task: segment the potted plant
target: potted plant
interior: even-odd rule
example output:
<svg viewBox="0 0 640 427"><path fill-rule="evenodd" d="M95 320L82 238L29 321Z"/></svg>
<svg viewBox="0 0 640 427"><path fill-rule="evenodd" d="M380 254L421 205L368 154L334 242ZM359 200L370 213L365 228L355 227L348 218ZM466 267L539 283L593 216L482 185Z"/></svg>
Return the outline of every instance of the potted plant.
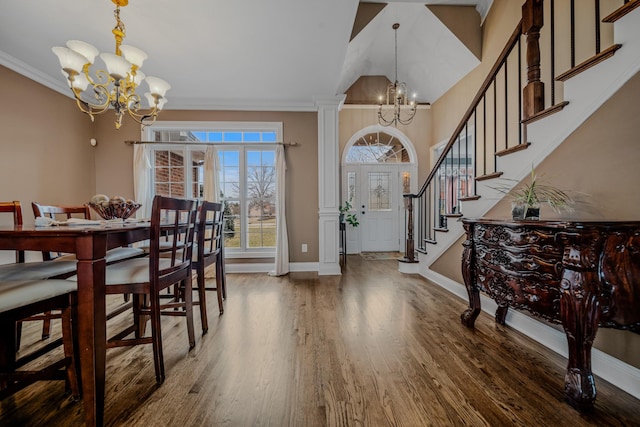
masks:
<svg viewBox="0 0 640 427"><path fill-rule="evenodd" d="M359 224L356 213L350 212L353 207L350 201L345 201L344 205L340 205L339 209L340 213L340 222L345 222L349 224L354 227L357 227Z"/></svg>
<svg viewBox="0 0 640 427"><path fill-rule="evenodd" d="M540 217L540 206L544 203L548 204L554 211L559 212L565 211L569 212L573 211L573 207L574 201L567 192L545 183L538 177L533 167L532 168L529 181L511 191L507 185L493 188L503 193L508 194L512 201L512 218L515 220L538 220Z"/></svg>

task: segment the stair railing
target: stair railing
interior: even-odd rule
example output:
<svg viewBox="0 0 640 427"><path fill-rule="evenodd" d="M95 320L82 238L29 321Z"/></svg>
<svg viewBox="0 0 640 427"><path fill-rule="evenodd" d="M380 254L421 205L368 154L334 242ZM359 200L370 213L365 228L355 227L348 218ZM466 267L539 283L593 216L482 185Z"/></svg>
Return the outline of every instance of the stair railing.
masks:
<svg viewBox="0 0 640 427"><path fill-rule="evenodd" d="M485 175L496 173L496 156L487 152L486 147L492 145L494 149L498 144L497 132L487 135L487 121L496 124L498 116L496 98L499 84L502 88L510 84L509 65L515 61L509 57L516 55L515 79L520 80L521 44L522 20L517 25L507 43L448 142L444 147L420 190L415 194L404 194L406 207L407 243L405 250L405 261L414 262L414 249L425 253L427 243L436 243L435 230L446 230L447 217L460 215L460 201L475 198L476 191L475 178L480 170ZM518 116L510 119L516 123L519 145L523 139L520 122L521 108L518 106ZM518 89L518 105L522 105L520 91ZM510 126L503 126L504 132L508 135ZM493 144L486 144L489 139L493 139ZM498 129L494 124L491 129ZM509 97L505 91L505 99ZM516 84L521 87L520 81Z"/></svg>

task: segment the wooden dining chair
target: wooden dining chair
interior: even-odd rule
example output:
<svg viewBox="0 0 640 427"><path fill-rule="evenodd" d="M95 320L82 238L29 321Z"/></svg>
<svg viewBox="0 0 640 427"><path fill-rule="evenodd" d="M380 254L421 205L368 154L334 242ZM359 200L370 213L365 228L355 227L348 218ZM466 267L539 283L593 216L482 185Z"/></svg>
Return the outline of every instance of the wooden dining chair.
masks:
<svg viewBox="0 0 640 427"><path fill-rule="evenodd" d="M32 202L32 209L35 218L42 217L47 217L56 220L65 220L75 217L85 219L90 219L90 210L88 205L70 206L62 206L42 205L36 202ZM42 256L44 261L61 258L62 259L75 259L75 255L72 254L67 256L61 253L42 252Z"/></svg>
<svg viewBox="0 0 640 427"><path fill-rule="evenodd" d="M11 213L14 226L15 225L23 225L22 211L21 206L19 201L4 202L0 201L0 213ZM16 253L16 263L25 263L25 252L19 249Z"/></svg>
<svg viewBox="0 0 640 427"><path fill-rule="evenodd" d="M223 300L224 278L224 261L222 257L223 233L223 223L224 217L223 204L205 201L200 204L195 248L193 256L193 268L197 276L197 284L198 300L193 303L200 306L202 333L208 333L208 324L206 302L206 291L216 291L220 315L224 313ZM206 287L205 270L215 263L215 273L216 287Z"/></svg>
<svg viewBox="0 0 640 427"><path fill-rule="evenodd" d="M163 383L165 376L161 330L161 315L186 316L189 349L193 348L195 344L191 276L192 278L192 255L197 217L197 201L155 196L152 207L150 230L150 248L148 257L129 259L106 267L106 294L132 293L133 297L134 317L131 325L108 339L107 348L144 344L153 344L154 364L157 383ZM174 299L168 302L161 302L160 297L161 291L174 285L179 285L185 289L185 298L181 300ZM151 316L151 337L143 336L146 316ZM170 249L167 249L164 236L168 236Z"/></svg>
<svg viewBox="0 0 640 427"><path fill-rule="evenodd" d="M91 219L91 213L88 205L44 205L37 202L32 202L32 208L34 217L45 217L56 220L67 220L71 218ZM121 247L108 250L105 256L106 263L109 264L144 255L144 251L140 248L128 247ZM59 313L44 313L24 320L43 320L42 340L50 337L50 324L51 320L60 317ZM75 254L65 254L59 253L43 252L42 255L44 261L54 260L58 262L63 261L70 261L77 262ZM123 304L110 312L107 318L111 318L131 308L130 304ZM124 298L125 303L129 302L129 296L125 293Z"/></svg>
<svg viewBox="0 0 640 427"><path fill-rule="evenodd" d="M0 331L4 331L0 335L0 401L37 381L48 380L66 380L66 390L71 392L75 398L79 398L80 392L77 371L78 352L75 316L77 307L76 302L76 283L68 280L52 279L48 280L0 281ZM36 367L30 364L28 369L23 369L26 364L33 362L59 345L52 342L28 354L16 355L16 334L8 331L15 331L17 323L22 319L41 312L61 309L62 315L62 340L65 356L52 362L41 362L46 365Z"/></svg>
<svg viewBox="0 0 640 427"><path fill-rule="evenodd" d="M25 262L25 251L16 251L16 262L14 263L0 265L0 281L39 280L54 278L65 278L75 273L76 269L76 260L60 260L56 262L51 261L35 262ZM20 201L12 201L10 202L0 202L0 213L8 213L12 214L13 224L19 226L23 224L22 211ZM37 314L28 319L50 321L51 318L60 318L60 314L56 312L53 316L51 314L47 315ZM18 321L16 325L16 352L19 348L21 339L22 322ZM50 334L50 327L48 323L43 326L42 339L47 339Z"/></svg>

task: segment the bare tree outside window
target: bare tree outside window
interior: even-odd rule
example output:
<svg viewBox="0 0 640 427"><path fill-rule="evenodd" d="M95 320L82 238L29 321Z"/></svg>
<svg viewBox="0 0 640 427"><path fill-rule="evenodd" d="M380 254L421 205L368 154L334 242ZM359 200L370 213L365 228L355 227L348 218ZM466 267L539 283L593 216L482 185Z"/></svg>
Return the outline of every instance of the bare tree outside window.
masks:
<svg viewBox="0 0 640 427"><path fill-rule="evenodd" d="M276 227L275 219L276 215L275 197L276 193L275 155L273 151L255 150L247 150L246 155L247 166L246 179L247 219L248 223L247 234L247 247L254 248L275 247Z"/></svg>
<svg viewBox="0 0 640 427"><path fill-rule="evenodd" d="M247 195L249 199L248 203L250 215L259 215L265 217L272 217L274 208L272 200L275 196L275 186L276 180L275 169L271 166L253 166L248 168L247 185Z"/></svg>

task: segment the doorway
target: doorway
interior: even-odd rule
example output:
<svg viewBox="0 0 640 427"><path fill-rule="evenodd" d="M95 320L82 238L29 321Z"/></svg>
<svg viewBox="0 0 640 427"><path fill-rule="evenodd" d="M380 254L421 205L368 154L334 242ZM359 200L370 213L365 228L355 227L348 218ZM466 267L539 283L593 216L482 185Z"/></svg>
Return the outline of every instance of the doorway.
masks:
<svg viewBox="0 0 640 427"><path fill-rule="evenodd" d="M343 153L341 202L349 201L353 207L351 212L356 214L360 225L356 227L347 226L347 253L372 252L392 252L404 250L405 236L405 212L402 194L415 191L417 187L417 169L415 152L411 143L403 133L394 128L387 128L376 125L365 128L354 135L347 144Z"/></svg>

